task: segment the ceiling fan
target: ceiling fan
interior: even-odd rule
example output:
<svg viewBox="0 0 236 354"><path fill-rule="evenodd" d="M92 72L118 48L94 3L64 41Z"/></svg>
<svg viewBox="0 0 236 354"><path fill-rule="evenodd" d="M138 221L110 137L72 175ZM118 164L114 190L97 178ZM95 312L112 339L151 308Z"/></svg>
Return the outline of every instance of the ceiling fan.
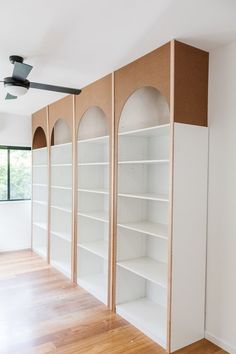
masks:
<svg viewBox="0 0 236 354"><path fill-rule="evenodd" d="M5 99L7 100L11 99L15 99L19 96L23 95L27 92L29 88L44 90L53 91L57 92L78 95L82 91L79 89L51 85L39 83L29 81L27 78L33 68L32 66L24 63L23 57L15 55L9 57L10 61L14 66L12 77L7 77L3 79L4 86L7 92Z"/></svg>

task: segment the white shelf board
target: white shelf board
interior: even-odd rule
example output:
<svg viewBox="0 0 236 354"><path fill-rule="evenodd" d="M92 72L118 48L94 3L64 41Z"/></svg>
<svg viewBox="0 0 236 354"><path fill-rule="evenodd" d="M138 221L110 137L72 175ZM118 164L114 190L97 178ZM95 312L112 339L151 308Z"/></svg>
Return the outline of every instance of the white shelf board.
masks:
<svg viewBox="0 0 236 354"><path fill-rule="evenodd" d="M42 229L47 230L47 224L44 222L33 222L33 225Z"/></svg>
<svg viewBox="0 0 236 354"><path fill-rule="evenodd" d="M34 164L32 165L34 169L34 167L39 168L45 168L49 166L46 164Z"/></svg>
<svg viewBox="0 0 236 354"><path fill-rule="evenodd" d="M33 246L33 252L37 253L40 257L45 258L47 257L46 251L45 249L41 247L41 248Z"/></svg>
<svg viewBox="0 0 236 354"><path fill-rule="evenodd" d="M34 183L31 185L38 187L46 187L49 185L47 184L38 183Z"/></svg>
<svg viewBox="0 0 236 354"><path fill-rule="evenodd" d="M158 164L169 163L169 160L167 159L159 159L157 160L135 160L123 161L119 161L118 163L119 165L134 164Z"/></svg>
<svg viewBox="0 0 236 354"><path fill-rule="evenodd" d="M46 145L45 147L37 148L33 148L32 151L34 155L35 151L37 153L38 152L47 150L47 149Z"/></svg>
<svg viewBox="0 0 236 354"><path fill-rule="evenodd" d="M107 214L105 212L101 211L85 211L83 212L78 212L78 215L81 216L89 218L100 221L104 222L108 222Z"/></svg>
<svg viewBox="0 0 236 354"><path fill-rule="evenodd" d="M63 186L53 185L50 187L56 189L68 190L72 190L72 187Z"/></svg>
<svg viewBox="0 0 236 354"><path fill-rule="evenodd" d="M71 242L71 238L70 240L71 235L66 233L59 232L51 230L51 235L52 235L61 239L67 242Z"/></svg>
<svg viewBox="0 0 236 354"><path fill-rule="evenodd" d="M33 203L45 206L47 206L47 202L38 200L33 200Z"/></svg>
<svg viewBox="0 0 236 354"><path fill-rule="evenodd" d="M65 143L59 144L51 145L51 149L54 149L62 147L68 146L68 147L72 145L72 144L70 141L69 143Z"/></svg>
<svg viewBox="0 0 236 354"><path fill-rule="evenodd" d="M153 136L168 135L170 127L170 124L164 124L162 125L154 126L140 129L122 132L121 132L117 135L122 136L128 135L135 136L148 136L146 137Z"/></svg>
<svg viewBox="0 0 236 354"><path fill-rule="evenodd" d="M155 341L159 343L162 347L166 349L167 339L167 310L163 307L147 298L142 298L129 302L117 305L116 310L117 314L118 314Z"/></svg>
<svg viewBox="0 0 236 354"><path fill-rule="evenodd" d="M105 143L109 140L109 136L108 135L104 135L106 136L103 136L91 138L78 140L78 144L87 143Z"/></svg>
<svg viewBox="0 0 236 354"><path fill-rule="evenodd" d="M98 241L82 243L79 243L78 246L79 247L84 249L92 253L105 259L109 258L108 257L108 242L104 241L105 240L102 240Z"/></svg>
<svg viewBox="0 0 236 354"><path fill-rule="evenodd" d="M141 258L129 259L131 260L121 261L117 262L117 265L136 274L137 275L142 277L156 284L165 288L167 287L167 282L168 268L166 263L160 262L154 260L148 257L139 257Z"/></svg>
<svg viewBox="0 0 236 354"><path fill-rule="evenodd" d="M86 163L86 162L84 163L78 163L78 166L108 166L109 162L90 162Z"/></svg>
<svg viewBox="0 0 236 354"><path fill-rule="evenodd" d="M77 278L77 282L79 286L83 288L89 292L102 302L107 305L107 276L103 273L94 273L96 274L91 274L81 277L80 276Z"/></svg>
<svg viewBox="0 0 236 354"><path fill-rule="evenodd" d="M54 205L51 205L52 210L53 209L56 209L67 213L71 213L72 212L70 208L63 207Z"/></svg>
<svg viewBox="0 0 236 354"><path fill-rule="evenodd" d="M108 195L109 193L107 190L103 189L84 189L80 188L79 187L78 192L84 192L88 193L101 194Z"/></svg>
<svg viewBox="0 0 236 354"><path fill-rule="evenodd" d="M68 263L56 261L52 259L51 260L50 262L51 266L52 266L58 270L62 273L67 277L70 278L71 276L71 269L70 265L66 264Z"/></svg>
<svg viewBox="0 0 236 354"><path fill-rule="evenodd" d="M142 233L152 236L168 240L168 225L165 224L155 223L148 221L143 221L137 222L139 221L135 222L132 222L118 223L118 226L123 228Z"/></svg>
<svg viewBox="0 0 236 354"><path fill-rule="evenodd" d="M151 200L155 201L159 201L168 202L168 196L164 195L157 195L149 193L132 194L130 193L119 193L118 196L121 197L133 198L140 199Z"/></svg>
<svg viewBox="0 0 236 354"><path fill-rule="evenodd" d="M61 163L57 164L53 163L52 165L51 163L51 167L70 167L73 165L70 163Z"/></svg>

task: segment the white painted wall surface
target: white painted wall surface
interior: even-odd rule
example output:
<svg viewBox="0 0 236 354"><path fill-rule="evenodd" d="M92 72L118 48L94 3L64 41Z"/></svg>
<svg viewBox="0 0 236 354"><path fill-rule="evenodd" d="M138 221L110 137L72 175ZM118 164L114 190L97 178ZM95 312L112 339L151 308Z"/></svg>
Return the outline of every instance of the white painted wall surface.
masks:
<svg viewBox="0 0 236 354"><path fill-rule="evenodd" d="M31 231L31 201L19 201L17 202L0 202L0 251L22 249L30 247ZM25 146L31 146L31 118L26 116L20 116L0 113L0 145Z"/></svg>
<svg viewBox="0 0 236 354"><path fill-rule="evenodd" d="M209 159L209 210L208 233L208 257L207 294L206 336L211 340L223 347L231 353L236 353L236 42L217 49L210 53L209 109L210 142Z"/></svg>

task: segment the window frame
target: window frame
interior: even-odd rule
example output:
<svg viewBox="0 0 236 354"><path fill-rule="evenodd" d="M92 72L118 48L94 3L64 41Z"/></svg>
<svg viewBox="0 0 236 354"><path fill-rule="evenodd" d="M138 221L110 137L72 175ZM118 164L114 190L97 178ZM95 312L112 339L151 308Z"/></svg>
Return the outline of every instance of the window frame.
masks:
<svg viewBox="0 0 236 354"><path fill-rule="evenodd" d="M19 199L11 199L10 196L10 190L11 192L10 183L10 150L21 150L26 151L24 150L32 151L32 148L28 146L14 146L4 145L0 145L0 150L7 150L7 199L0 199L0 203L3 202L8 202L25 201L29 201L33 198Z"/></svg>

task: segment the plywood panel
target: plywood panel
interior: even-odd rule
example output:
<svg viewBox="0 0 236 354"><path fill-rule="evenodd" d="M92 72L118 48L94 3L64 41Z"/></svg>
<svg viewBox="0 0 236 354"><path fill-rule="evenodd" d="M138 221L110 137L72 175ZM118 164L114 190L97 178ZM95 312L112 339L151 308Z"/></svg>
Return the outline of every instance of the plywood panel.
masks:
<svg viewBox="0 0 236 354"><path fill-rule="evenodd" d="M96 106L103 110L108 120L109 127L111 127L112 121L111 116L112 118L112 73L103 78L89 85L82 89L81 95L76 96L76 110L75 115L76 131L78 130L78 126L85 112L91 107Z"/></svg>
<svg viewBox="0 0 236 354"><path fill-rule="evenodd" d="M48 131L47 122L47 107L45 107L40 110L32 114L32 147L35 149L43 147L45 147L48 143L49 139L48 138L47 129ZM45 144L45 138L46 140L46 145ZM36 137L35 132L37 135ZM36 129L37 130L37 134L36 131ZM40 129L37 128L42 128Z"/></svg>
<svg viewBox="0 0 236 354"><path fill-rule="evenodd" d="M168 43L140 58L115 72L115 121L118 122L121 112L126 101L133 92L138 89L147 86L153 87L160 91L162 95L164 95L168 103L170 102L170 43Z"/></svg>
<svg viewBox="0 0 236 354"><path fill-rule="evenodd" d="M208 93L208 69L209 53L199 49L177 41L174 41L174 114L174 121L176 122L196 125L207 126Z"/></svg>
<svg viewBox="0 0 236 354"><path fill-rule="evenodd" d="M51 136L53 129L54 126L57 120L62 119L66 121L72 132L73 128L73 96L69 95L64 98L60 100L57 101L49 106L49 132L50 136Z"/></svg>

